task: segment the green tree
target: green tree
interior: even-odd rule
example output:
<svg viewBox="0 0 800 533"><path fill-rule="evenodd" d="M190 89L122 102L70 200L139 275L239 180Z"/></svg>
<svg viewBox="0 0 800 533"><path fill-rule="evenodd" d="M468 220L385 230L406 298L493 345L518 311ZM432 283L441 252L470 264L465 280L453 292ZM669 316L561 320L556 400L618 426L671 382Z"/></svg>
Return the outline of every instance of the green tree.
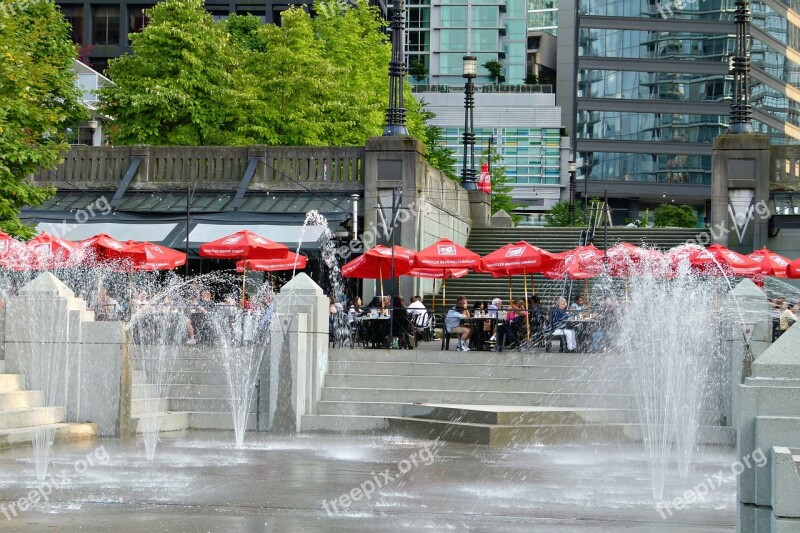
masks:
<svg viewBox="0 0 800 533"><path fill-rule="evenodd" d="M54 189L38 187L27 181L26 177L40 168L53 168L58 164L62 153L67 149L65 134L68 127L77 124L87 116L81 101L71 64L77 52L69 37L69 27L56 6L49 0L2 4L14 8L0 10L0 131L0 229L12 235L27 239L35 234L35 230L19 221L19 210L25 206L38 206L54 194Z"/></svg>
<svg viewBox="0 0 800 533"><path fill-rule="evenodd" d="M495 60L488 60L481 66L488 71L488 76L491 81L496 84L501 83L505 80L503 73L503 65L499 61Z"/></svg>
<svg viewBox="0 0 800 533"><path fill-rule="evenodd" d="M410 61L408 69L408 73L415 81L420 82L424 81L427 77L429 72L423 60L422 61L419 57L415 57Z"/></svg>
<svg viewBox="0 0 800 533"><path fill-rule="evenodd" d="M423 122L422 133L418 136L419 140L423 142L426 148L426 158L433 167L442 171L449 178L456 181L460 181L460 177L456 174L455 166L456 167L455 151L448 147L445 143L441 127L436 126L429 123L437 115L426 108L427 103L423 101L419 103L420 108L419 115Z"/></svg>
<svg viewBox="0 0 800 533"><path fill-rule="evenodd" d="M202 0L166 0L147 10L148 24L140 34L130 34L132 53L111 61L107 73L115 83L99 92L103 111L116 119L110 135L114 141L121 144L190 145L210 145L241 144L249 141L237 130L241 119L240 102L249 95L236 89L233 74L238 65L227 35L204 8Z"/></svg>
<svg viewBox="0 0 800 533"><path fill-rule="evenodd" d="M509 184L504 165L500 164L502 157L493 149L490 158L487 158L488 151L484 151L481 158L481 166L489 160L491 161L491 210L492 216L501 210L506 211L512 218L516 225L523 217L518 214L514 214L516 209L523 206L514 202L511 193L513 187Z"/></svg>
<svg viewBox="0 0 800 533"><path fill-rule="evenodd" d="M552 207L545 216L547 227L559 227L584 226L584 210L578 201L575 204L574 224L571 220L569 209L569 200L562 200Z"/></svg>
<svg viewBox="0 0 800 533"><path fill-rule="evenodd" d="M662 204L654 210L654 227L668 227L691 228L697 227L697 217L693 208L688 205Z"/></svg>
<svg viewBox="0 0 800 533"><path fill-rule="evenodd" d="M534 73L530 72L525 75L524 84L537 85L540 83L538 76Z"/></svg>

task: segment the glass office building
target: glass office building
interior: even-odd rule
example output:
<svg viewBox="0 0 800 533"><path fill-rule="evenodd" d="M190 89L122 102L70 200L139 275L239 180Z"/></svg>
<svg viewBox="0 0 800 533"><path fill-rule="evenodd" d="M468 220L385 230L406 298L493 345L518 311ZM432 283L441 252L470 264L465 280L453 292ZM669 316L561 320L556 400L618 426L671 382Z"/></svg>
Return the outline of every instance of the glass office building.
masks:
<svg viewBox="0 0 800 533"><path fill-rule="evenodd" d="M712 138L727 131L732 89L729 60L735 50L734 0L560 0L559 15L558 99L565 122L572 121L578 153L578 177L587 179L586 189L590 196L607 190L617 198L630 200L634 211L639 201L646 204L672 200L692 203L702 211L710 199ZM798 27L790 21L800 19L797 14L779 2L757 0L752 3L751 49L753 118L755 131L769 135L773 143L796 142L800 137L798 114L800 72Z"/></svg>
<svg viewBox="0 0 800 533"><path fill-rule="evenodd" d="M412 84L451 85L463 83L462 73L463 57L467 55L477 56L479 66L490 60L499 60L504 68L505 83L514 84L522 83L525 77L527 13L526 0L408 0L407 7L406 57L408 66L415 60L422 62L428 70L427 78L417 80L412 79ZM487 71L480 66L477 83L488 83Z"/></svg>

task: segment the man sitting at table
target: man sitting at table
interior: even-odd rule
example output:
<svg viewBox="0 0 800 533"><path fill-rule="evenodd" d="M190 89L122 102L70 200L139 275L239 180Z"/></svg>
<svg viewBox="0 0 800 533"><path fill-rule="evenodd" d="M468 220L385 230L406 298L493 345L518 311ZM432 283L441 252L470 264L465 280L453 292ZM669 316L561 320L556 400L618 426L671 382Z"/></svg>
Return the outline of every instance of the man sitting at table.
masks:
<svg viewBox="0 0 800 533"><path fill-rule="evenodd" d="M472 327L461 325L461 320L471 316L467 308L468 303L467 298L463 296L459 296L455 307L449 310L444 320L445 334L455 333L461 336L456 349L458 351L469 351L468 342L473 333Z"/></svg>

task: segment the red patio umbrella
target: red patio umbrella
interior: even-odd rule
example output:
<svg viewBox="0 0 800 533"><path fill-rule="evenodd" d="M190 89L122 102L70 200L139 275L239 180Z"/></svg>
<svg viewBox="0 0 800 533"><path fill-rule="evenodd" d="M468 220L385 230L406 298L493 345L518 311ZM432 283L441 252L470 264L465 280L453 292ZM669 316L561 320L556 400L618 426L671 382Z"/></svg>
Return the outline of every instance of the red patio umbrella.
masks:
<svg viewBox="0 0 800 533"><path fill-rule="evenodd" d="M288 247L247 230L240 231L202 245L199 250L200 255L204 257L231 259L266 259L285 258L290 251Z"/></svg>
<svg viewBox="0 0 800 533"><path fill-rule="evenodd" d="M95 259L102 261L123 261L134 265L144 263L146 258L144 249L138 245L139 243L135 241L122 242L106 234L101 233L94 236L77 242L79 244L93 255Z"/></svg>
<svg viewBox="0 0 800 533"><path fill-rule="evenodd" d="M0 231L0 258L2 258L9 254L16 245L21 243L15 239L4 232Z"/></svg>
<svg viewBox="0 0 800 533"><path fill-rule="evenodd" d="M558 278L566 276L572 279L586 279L591 278L603 273L605 264L603 252L590 243L589 245L576 247L561 254L557 265L554 269L544 272L545 276L552 278Z"/></svg>
<svg viewBox="0 0 800 533"><path fill-rule="evenodd" d="M701 273L713 275L722 275L722 274L743 276L761 273L761 265L756 261L718 244L714 244L705 248L694 245L685 245L674 248L668 253L675 267L682 261L688 261L691 267Z"/></svg>
<svg viewBox="0 0 800 533"><path fill-rule="evenodd" d="M616 277L629 277L636 274L641 274L647 267L648 262L656 260L662 256L661 252L652 248L647 248L641 247L625 242L621 242L606 250L609 274Z"/></svg>
<svg viewBox="0 0 800 533"><path fill-rule="evenodd" d="M306 268L307 260L306 256L289 252L286 258L270 259L247 259L241 260L236 263L236 268L237 272L243 272L246 270L264 272L280 271Z"/></svg>
<svg viewBox="0 0 800 533"><path fill-rule="evenodd" d="M516 243L510 243L486 255L481 261L480 268L482 272L489 272L495 277L509 277L509 300L512 299L511 275L523 275L524 289L527 295L527 275L539 272L544 272L554 269L558 264L559 256L538 247L532 245L523 240ZM532 287L533 292L533 277L531 277Z"/></svg>
<svg viewBox="0 0 800 533"><path fill-rule="evenodd" d="M444 268L440 269L435 268L417 267L409 271L406 275L419 278L434 279L442 279L461 278L468 274L469 269L465 268L461 269Z"/></svg>
<svg viewBox="0 0 800 533"><path fill-rule="evenodd" d="M761 265L761 276L773 276L779 278L787 278L787 268L791 261L783 256L771 251L765 247L747 255L747 257L757 262Z"/></svg>
<svg viewBox="0 0 800 533"><path fill-rule="evenodd" d="M392 275L392 261L394 261L394 277L405 275L415 266L415 253L411 250L400 246L388 247L379 245L372 248L357 258L342 266L341 271L343 277L366 279L380 279L381 296L383 296L383 278Z"/></svg>
<svg viewBox="0 0 800 533"><path fill-rule="evenodd" d="M47 270L55 268L70 268L76 266L81 263L85 256L84 248L77 243L46 233L41 233L25 244L25 248L31 253L30 262L25 269L28 270Z"/></svg>
<svg viewBox="0 0 800 533"><path fill-rule="evenodd" d="M796 259L798 260L791 261L787 267L786 270L787 277L792 279L796 279L800 278L800 259Z"/></svg>
<svg viewBox="0 0 800 533"><path fill-rule="evenodd" d="M144 255L144 260L134 265L135 270L145 271L170 270L185 265L187 257L185 253L163 246L147 242L139 242L130 240L125 242L130 248L141 250Z"/></svg>
<svg viewBox="0 0 800 533"><path fill-rule="evenodd" d="M448 239L440 239L440 240L420 251L416 255L417 265L422 267L441 268L473 268L479 265L481 259L479 255Z"/></svg>

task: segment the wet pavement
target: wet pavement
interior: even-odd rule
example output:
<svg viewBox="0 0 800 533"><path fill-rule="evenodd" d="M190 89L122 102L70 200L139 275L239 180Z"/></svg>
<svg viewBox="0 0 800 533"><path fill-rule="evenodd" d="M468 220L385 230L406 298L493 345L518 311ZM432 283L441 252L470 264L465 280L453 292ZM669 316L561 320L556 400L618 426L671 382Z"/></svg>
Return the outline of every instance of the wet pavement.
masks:
<svg viewBox="0 0 800 533"><path fill-rule="evenodd" d="M277 531L328 532L393 531L602 532L698 532L735 531L735 479L682 510L657 511L653 499L648 468L640 446L557 446L503 449L384 436L301 435L292 437L248 433L243 450L234 448L232 432L191 432L163 435L153 462L147 462L142 442L99 441L96 445L56 445L48 483L38 488L29 447L0 451L0 531L228 532ZM670 473L664 497L672 499L719 472L729 472L735 457L731 448L701 450L687 480Z"/></svg>

